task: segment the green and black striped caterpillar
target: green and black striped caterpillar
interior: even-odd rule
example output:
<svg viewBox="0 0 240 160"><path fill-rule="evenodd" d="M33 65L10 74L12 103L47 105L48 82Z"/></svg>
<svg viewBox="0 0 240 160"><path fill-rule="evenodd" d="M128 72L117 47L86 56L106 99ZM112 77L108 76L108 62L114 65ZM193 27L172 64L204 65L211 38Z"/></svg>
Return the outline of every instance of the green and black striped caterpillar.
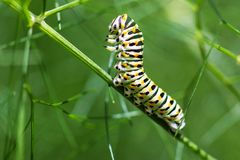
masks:
<svg viewBox="0 0 240 160"><path fill-rule="evenodd" d="M138 26L127 14L117 16L109 25L109 30L110 34L108 35L106 40L110 45L105 48L112 52L116 52L117 62L114 67L117 71L117 75L113 80L114 86L120 86L124 87L124 92L125 96L129 97L133 97L135 105L144 105L146 112L150 114L154 114L163 119L170 127L174 132L178 129L182 129L185 125L183 112L180 106L176 102L173 98L172 98L152 81L147 75L144 71L143 64L143 54L144 42L143 35Z"/></svg>

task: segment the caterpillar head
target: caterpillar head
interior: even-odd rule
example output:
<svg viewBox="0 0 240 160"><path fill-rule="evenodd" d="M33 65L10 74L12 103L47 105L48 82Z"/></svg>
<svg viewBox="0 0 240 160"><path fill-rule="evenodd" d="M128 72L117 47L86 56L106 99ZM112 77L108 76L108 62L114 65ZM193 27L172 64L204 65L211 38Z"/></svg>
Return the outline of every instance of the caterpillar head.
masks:
<svg viewBox="0 0 240 160"><path fill-rule="evenodd" d="M127 14L122 14L124 15L120 15L114 19L113 20L110 24L109 27L109 32L113 34L119 35L121 31L125 28L125 23L127 19L128 15L127 17Z"/></svg>

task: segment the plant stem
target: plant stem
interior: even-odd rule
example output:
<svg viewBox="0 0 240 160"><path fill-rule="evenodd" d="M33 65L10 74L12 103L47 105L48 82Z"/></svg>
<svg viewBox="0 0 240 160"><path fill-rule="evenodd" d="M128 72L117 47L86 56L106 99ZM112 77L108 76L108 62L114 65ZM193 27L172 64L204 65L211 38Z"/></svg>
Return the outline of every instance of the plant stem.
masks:
<svg viewBox="0 0 240 160"><path fill-rule="evenodd" d="M109 94L107 94L105 95L104 104L104 115L105 119L104 117L105 127L106 139L108 147L109 152L111 157L111 160L114 160L114 158L115 160L113 151L112 146L110 141L109 128L109 120L108 116L109 108Z"/></svg>
<svg viewBox="0 0 240 160"><path fill-rule="evenodd" d="M200 148L199 147L199 146L186 137L182 135L179 137L178 136L178 140L182 142L182 143L193 151L197 154L201 156L202 159L211 160L216 160L216 158L212 156L205 151Z"/></svg>
<svg viewBox="0 0 240 160"><path fill-rule="evenodd" d="M226 26L226 27L239 35L240 35L240 30L239 30L231 24L229 23L225 20L216 6L214 1L212 0L208 0L209 3L215 13L220 21L222 22L222 24Z"/></svg>
<svg viewBox="0 0 240 160"><path fill-rule="evenodd" d="M195 13L195 25L197 33L197 41L202 58L203 59L204 59L206 52L205 46L205 42L209 44L215 48L222 52L225 52L225 54L233 58L238 62L238 56L236 56L231 52L217 44L210 42L212 41L207 40L203 40L202 27L200 13L201 8L204 1L205 0L198 0L197 3L198 8ZM222 72L213 65L209 63L207 65L207 69L224 85L240 102L240 93L231 83Z"/></svg>
<svg viewBox="0 0 240 160"><path fill-rule="evenodd" d="M5 3L16 11L20 13L21 11L22 13L23 8L21 7L17 1L10 0L12 1L8 0L3 0L4 4Z"/></svg>
<svg viewBox="0 0 240 160"><path fill-rule="evenodd" d="M31 114L30 121L31 125L30 132L31 137L30 152L30 156L31 160L35 159L34 158L34 136L35 138L34 134L35 136L34 132L35 134L34 129L34 122L35 118L34 113L35 115L35 107L33 101L31 101L31 106L30 110Z"/></svg>
<svg viewBox="0 0 240 160"><path fill-rule="evenodd" d="M232 94L236 97L239 102L240 102L240 95L239 91L235 88L230 79L225 76L222 72L213 65L212 64L208 64L207 67L210 72L220 81L225 85Z"/></svg>
<svg viewBox="0 0 240 160"><path fill-rule="evenodd" d="M23 57L23 63L22 72L24 77L26 76L28 69L29 54L30 50L30 43L32 32L32 28L29 28L27 35L27 40L25 44L25 49Z"/></svg>
<svg viewBox="0 0 240 160"><path fill-rule="evenodd" d="M211 41L205 38L206 39L202 40L211 46L218 50L224 54L237 61L237 55L236 55L227 49L223 47L218 44Z"/></svg>
<svg viewBox="0 0 240 160"><path fill-rule="evenodd" d="M80 4L87 2L87 0L76 0L71 2L70 2L66 4L53 9L45 12L44 14L44 18L45 18L52 15L62 11L68 9L72 8Z"/></svg>
<svg viewBox="0 0 240 160"><path fill-rule="evenodd" d="M22 89L21 101L20 101L18 118L17 129L17 142L16 149L17 147L16 154L16 160L24 160L25 158L25 144L24 131L25 115L25 106L27 99L27 94L24 89L23 91Z"/></svg>
<svg viewBox="0 0 240 160"><path fill-rule="evenodd" d="M20 92L20 97L19 110L18 121L17 140L17 144L16 159L19 160L24 160L25 158L25 145L24 130L25 114L25 110L27 99L27 93L25 89L24 90L24 86L26 79L26 78L28 71L29 58L30 50L30 41L32 33L32 28L29 28L27 34L27 40L25 44L24 51L23 59L22 64L22 76Z"/></svg>
<svg viewBox="0 0 240 160"><path fill-rule="evenodd" d="M46 23L44 22L46 21L42 21L41 23L37 25L39 28L41 30L56 41L72 53L73 55L84 63L94 71L110 85L112 85L112 83L111 76L108 74L100 67L93 61L77 48L71 43L62 36Z"/></svg>

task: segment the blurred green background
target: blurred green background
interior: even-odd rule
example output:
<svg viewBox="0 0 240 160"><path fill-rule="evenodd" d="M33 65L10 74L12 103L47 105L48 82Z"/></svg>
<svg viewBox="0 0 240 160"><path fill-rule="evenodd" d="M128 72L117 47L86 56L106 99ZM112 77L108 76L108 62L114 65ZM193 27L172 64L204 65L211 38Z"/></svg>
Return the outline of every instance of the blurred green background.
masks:
<svg viewBox="0 0 240 160"><path fill-rule="evenodd" d="M104 49L104 40L108 32L108 26L114 17L120 14L126 13L137 22L145 37L144 60L145 70L151 78L178 101L182 106L186 90L203 64L195 35L195 16L194 7L195 1L159 0L90 0L90 1L72 9L61 12L61 19L62 31L57 30L58 24L56 14L45 20L60 33L99 65L106 70L110 53ZM90 90L87 94L81 97L76 101L63 105L64 109L73 114L91 117L84 121L75 121L56 109L48 106L35 104L34 141L34 159L41 160L64 159L69 160L90 159L111 159L108 147L104 117L104 99L109 90L106 83L85 65L74 57L60 45L34 27L33 32L38 35L31 40L31 46L28 81L32 88L33 95L49 102L55 102L64 100L78 93ZM209 153L220 159L240 159L240 143L239 139L240 125L240 100L228 89L226 84L221 83L212 73L206 70L197 89L191 105L187 112L186 123L183 133ZM24 43L18 43L12 46L5 46L13 41L19 42L21 38L26 36L26 25L16 12L4 4L0 2L0 74L0 159L16 159L16 149L12 150L16 140L19 107L18 102L21 78L21 66L24 47ZM179 144L168 133L158 126L144 114L139 114L129 119L124 118L108 120L110 142L112 146L115 159L120 160L136 159L141 160L150 159L155 160L159 159L194 160L200 158L188 149ZM239 35L221 24L216 14L208 1L204 1L201 14L204 35L224 47L237 54L239 53L240 45ZM232 59L213 48L208 61L223 73L230 84L240 93L240 69L238 64ZM234 26L240 29L239 12L240 1L234 0L217 0L216 6L226 20ZM109 103L109 116L123 113L119 100L120 95L114 92L115 104ZM28 127L25 133L25 158L30 160L30 132ZM36 14L40 14L43 7L42 1L32 1L30 9ZM30 117L30 105L26 105L25 123ZM47 1L46 10L54 8L54 1ZM139 111L134 106L127 102L128 111ZM60 5L67 1L59 0ZM206 45L207 52L211 46Z"/></svg>

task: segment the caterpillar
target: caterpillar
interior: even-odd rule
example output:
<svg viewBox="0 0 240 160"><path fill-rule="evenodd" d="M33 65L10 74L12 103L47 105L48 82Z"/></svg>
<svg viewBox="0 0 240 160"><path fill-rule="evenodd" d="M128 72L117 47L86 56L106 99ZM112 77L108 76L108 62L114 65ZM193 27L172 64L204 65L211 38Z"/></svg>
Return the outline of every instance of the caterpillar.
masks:
<svg viewBox="0 0 240 160"><path fill-rule="evenodd" d="M106 49L110 51L115 53L117 61L114 67L118 72L113 80L113 84L116 86L122 86L124 89L124 95L127 97L132 97L136 106L142 105L145 107L145 111L149 114L154 114L165 121L167 123L171 130L176 131L177 129L181 129L185 126L184 115L183 111L176 101L163 90L154 83L147 75L144 71L143 62L143 56L144 40L143 35L138 26L127 14L122 14L113 19L109 26L109 34L106 39L109 45L105 46Z"/></svg>

